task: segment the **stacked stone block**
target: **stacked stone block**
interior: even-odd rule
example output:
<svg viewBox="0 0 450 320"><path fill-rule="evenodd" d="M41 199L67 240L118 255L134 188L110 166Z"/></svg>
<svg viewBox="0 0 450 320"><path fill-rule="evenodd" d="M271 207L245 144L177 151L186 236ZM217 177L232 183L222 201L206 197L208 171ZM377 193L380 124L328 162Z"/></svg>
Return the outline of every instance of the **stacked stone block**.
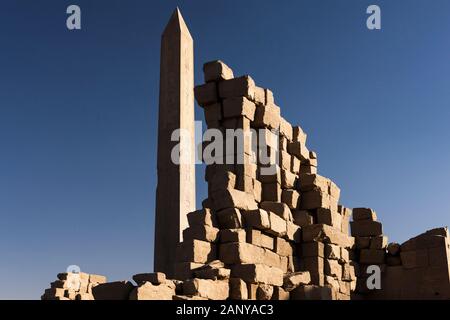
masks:
<svg viewBox="0 0 450 320"><path fill-rule="evenodd" d="M61 273L57 275L57 280L51 283L50 288L46 289L44 293L41 297L42 300L94 300L93 289L99 285L106 283L107 279L103 276L94 274L81 273Z"/></svg>

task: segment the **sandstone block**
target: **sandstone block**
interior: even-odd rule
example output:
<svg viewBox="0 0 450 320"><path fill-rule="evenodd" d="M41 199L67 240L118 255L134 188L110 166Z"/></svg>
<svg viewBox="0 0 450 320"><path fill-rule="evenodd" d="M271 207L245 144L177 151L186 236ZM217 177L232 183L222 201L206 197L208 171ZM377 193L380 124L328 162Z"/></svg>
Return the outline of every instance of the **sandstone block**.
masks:
<svg viewBox="0 0 450 320"><path fill-rule="evenodd" d="M250 76L244 76L236 78L227 80L219 82L219 96L224 99L234 97L245 97L250 100L254 100L255 96L255 87L256 89L255 83Z"/></svg>
<svg viewBox="0 0 450 320"><path fill-rule="evenodd" d="M283 273L280 269L272 267L267 266L263 264L240 264L232 267L232 277L240 278L248 283L260 283L272 285L277 286L282 286L283 282Z"/></svg>
<svg viewBox="0 0 450 320"><path fill-rule="evenodd" d="M325 259L324 262L324 271L326 275L331 276L340 280L341 280L342 276L342 267L339 263L338 260Z"/></svg>
<svg viewBox="0 0 450 320"><path fill-rule="evenodd" d="M379 236L383 234L382 225L381 223L377 221L366 220L363 220L359 221L355 221L351 222L351 232L352 236L358 236L362 237L373 236Z"/></svg>
<svg viewBox="0 0 450 320"><path fill-rule="evenodd" d="M329 209L322 208L318 208L316 213L317 217L317 222L320 224L324 224L335 227L336 228L340 230L342 226L342 216L337 212L337 208L327 208Z"/></svg>
<svg viewBox="0 0 450 320"><path fill-rule="evenodd" d="M257 204L251 195L242 191L237 190L233 189L234 190L228 190L220 191L216 192L211 195L213 203L213 208L215 212L228 208L237 208L243 210L254 210L258 209Z"/></svg>
<svg viewBox="0 0 450 320"><path fill-rule="evenodd" d="M296 156L292 155L291 158L291 164L290 171L296 174L299 174L300 172L301 165L300 158L299 160Z"/></svg>
<svg viewBox="0 0 450 320"><path fill-rule="evenodd" d="M208 83L201 85L195 87L194 90L195 97L197 101L200 106L206 106L218 102L217 89L216 83L212 82L213 83Z"/></svg>
<svg viewBox="0 0 450 320"><path fill-rule="evenodd" d="M274 249L274 239L272 236L261 233L260 236L260 246L267 249L272 250Z"/></svg>
<svg viewBox="0 0 450 320"><path fill-rule="evenodd" d="M196 295L205 298L213 300L224 300L228 298L229 294L229 285L228 281L218 280L217 281L204 279L191 279L183 282L183 290L184 294L189 295Z"/></svg>
<svg viewBox="0 0 450 320"><path fill-rule="evenodd" d="M386 249L388 244L388 237L384 236L375 236L377 237L372 237L370 241L370 249Z"/></svg>
<svg viewBox="0 0 450 320"><path fill-rule="evenodd" d="M313 217L309 211L303 210L293 210L292 212L294 221L298 226L303 227L308 225L312 225L314 223L313 218Z"/></svg>
<svg viewBox="0 0 450 320"><path fill-rule="evenodd" d="M261 208L267 211L275 213L277 215L285 220L289 221L293 220L291 211L288 206L284 203L275 202L269 201L262 201L260 205Z"/></svg>
<svg viewBox="0 0 450 320"><path fill-rule="evenodd" d="M222 120L222 104L220 103L215 103L208 105L204 106L204 114L206 123L209 129L210 128L218 128L217 124Z"/></svg>
<svg viewBox="0 0 450 320"><path fill-rule="evenodd" d="M337 245L329 244L325 244L325 258L332 260L337 260L341 259L341 248Z"/></svg>
<svg viewBox="0 0 450 320"><path fill-rule="evenodd" d="M417 268L424 267L428 266L429 258L427 249L419 249L415 251L401 251L400 254L403 267L403 268L408 269L412 269Z"/></svg>
<svg viewBox="0 0 450 320"><path fill-rule="evenodd" d="M361 237L357 236L356 238L355 236L355 244L357 249L367 249L370 247L371 237Z"/></svg>
<svg viewBox="0 0 450 320"><path fill-rule="evenodd" d="M246 242L252 244L256 246L261 246L261 231L256 229L250 228L249 227L246 231Z"/></svg>
<svg viewBox="0 0 450 320"><path fill-rule="evenodd" d="M105 283L107 282L107 278L105 276L94 274L90 274L89 277L89 282L92 283L99 283L97 284Z"/></svg>
<svg viewBox="0 0 450 320"><path fill-rule="evenodd" d="M242 217L240 210L236 208L227 208L222 210L221 210L216 213L216 218L218 222L219 227L223 229L235 229L242 228L243 224Z"/></svg>
<svg viewBox="0 0 450 320"><path fill-rule="evenodd" d="M281 256L292 256L293 254L293 248L291 244L292 243L290 243L284 239L279 237L276 237L275 240L275 245L274 252Z"/></svg>
<svg viewBox="0 0 450 320"><path fill-rule="evenodd" d="M175 286L173 285L162 284L158 285L154 285L150 282L145 282L138 287L134 288L131 292L129 298L131 300L171 300L175 294Z"/></svg>
<svg viewBox="0 0 450 320"><path fill-rule="evenodd" d="M227 80L234 78L233 72L231 68L229 68L226 64L219 60L214 61L208 62L203 65L203 69L205 82L207 82Z"/></svg>
<svg viewBox="0 0 450 320"><path fill-rule="evenodd" d="M159 272L155 272L153 273L145 273L137 274L132 277L135 282L139 285L141 285L145 282L149 282L155 285L158 285L166 282L166 275L163 273Z"/></svg>
<svg viewBox="0 0 450 320"><path fill-rule="evenodd" d="M256 107L253 102L244 97L232 97L234 98L223 99L223 114L224 118L231 118L243 116L252 121L254 120L255 111Z"/></svg>
<svg viewBox="0 0 450 320"><path fill-rule="evenodd" d="M309 159L309 151L306 146L300 142L296 141L295 141L288 144L288 152L293 155L300 159L302 161Z"/></svg>
<svg viewBox="0 0 450 320"><path fill-rule="evenodd" d="M305 272L300 272L292 273L285 275L283 284L283 288L288 292L293 290L299 286L302 285L306 285L310 284L311 280L311 277L309 272L307 271L303 271Z"/></svg>
<svg viewBox="0 0 450 320"><path fill-rule="evenodd" d="M291 124L286 120L282 117L280 117L280 134L287 138L287 140L292 141L293 139L293 128Z"/></svg>
<svg viewBox="0 0 450 320"><path fill-rule="evenodd" d="M259 284L256 292L257 300L271 300L273 293L273 286L266 284Z"/></svg>
<svg viewBox="0 0 450 320"><path fill-rule="evenodd" d="M294 126L293 129L293 141L301 143L303 145L307 144L306 143L307 136L304 132L301 127L297 126Z"/></svg>
<svg viewBox="0 0 450 320"><path fill-rule="evenodd" d="M342 267L342 280L345 281L355 281L356 279L355 267L352 265L348 264L344 264Z"/></svg>
<svg viewBox="0 0 450 320"><path fill-rule="evenodd" d="M263 183L262 186L262 200L267 201L280 202L282 193L281 185L277 183Z"/></svg>
<svg viewBox="0 0 450 320"><path fill-rule="evenodd" d="M246 242L246 233L244 229L224 229L220 231L220 242L222 243L235 242Z"/></svg>
<svg viewBox="0 0 450 320"><path fill-rule="evenodd" d="M175 264L175 268L174 277L177 279L183 280L193 278L193 270L194 270L204 265L203 263L185 262L180 262L182 263L177 263Z"/></svg>
<svg viewBox="0 0 450 320"><path fill-rule="evenodd" d="M292 189L296 186L297 176L293 173L287 170L283 170L282 168L281 173L281 187L285 189Z"/></svg>
<svg viewBox="0 0 450 320"><path fill-rule="evenodd" d="M272 299L273 300L278 300L276 301L286 300L290 300L290 296L289 292L285 291L282 287L276 287L275 285L273 294Z"/></svg>
<svg viewBox="0 0 450 320"><path fill-rule="evenodd" d="M242 213L246 227L250 228L254 228L262 230L265 230L270 228L270 224L269 213L266 211L262 209L256 209L258 210L245 211Z"/></svg>
<svg viewBox="0 0 450 320"><path fill-rule="evenodd" d="M388 253L393 256L398 256L400 253L400 244L396 243L390 243L389 245L388 243L387 249Z"/></svg>
<svg viewBox="0 0 450 320"><path fill-rule="evenodd" d="M97 300L128 300L131 292L134 288L134 286L131 282L125 281L117 281L108 283L100 284L96 286L92 289L92 293L96 301Z"/></svg>
<svg viewBox="0 0 450 320"><path fill-rule="evenodd" d="M215 242L218 240L219 230L218 228L208 226L208 225L199 226L197 225L198 226L193 226L183 230L183 240L185 241L200 240L210 242Z"/></svg>
<svg viewBox="0 0 450 320"><path fill-rule="evenodd" d="M255 113L254 121L253 125L257 128L279 129L281 120L280 113L280 108L276 105L271 103L264 106L257 106Z"/></svg>
<svg viewBox="0 0 450 320"><path fill-rule="evenodd" d="M377 216L375 211L369 208L354 208L353 211L353 220L355 221L359 221L366 220L375 221L377 220Z"/></svg>
<svg viewBox="0 0 450 320"><path fill-rule="evenodd" d="M354 239L343 233L339 230L330 226L322 224L316 224L312 225L303 227L303 242L322 241L320 242L335 244L345 248L349 248L353 247L354 243Z"/></svg>
<svg viewBox="0 0 450 320"><path fill-rule="evenodd" d="M260 247L247 243L226 243L220 245L219 254L220 260L227 264L250 263L258 263L262 260L264 253L264 249Z"/></svg>
<svg viewBox="0 0 450 320"><path fill-rule="evenodd" d="M180 262L188 262L205 263L216 259L216 246L209 242L198 240L193 240L189 241L185 241L179 244L177 251L177 257Z"/></svg>
<svg viewBox="0 0 450 320"><path fill-rule="evenodd" d="M248 290L247 285L242 279L238 278L231 278L229 282L230 289L229 298L232 300L247 300L248 298Z"/></svg>
<svg viewBox="0 0 450 320"><path fill-rule="evenodd" d="M270 228L266 230L266 232L276 236L281 237L285 236L287 231L287 227L286 220L285 220L274 213L269 211Z"/></svg>
<svg viewBox="0 0 450 320"><path fill-rule="evenodd" d="M300 243L301 241L301 228L297 225L289 221L287 221L286 226L287 226L287 230L286 237L287 239L296 243Z"/></svg>

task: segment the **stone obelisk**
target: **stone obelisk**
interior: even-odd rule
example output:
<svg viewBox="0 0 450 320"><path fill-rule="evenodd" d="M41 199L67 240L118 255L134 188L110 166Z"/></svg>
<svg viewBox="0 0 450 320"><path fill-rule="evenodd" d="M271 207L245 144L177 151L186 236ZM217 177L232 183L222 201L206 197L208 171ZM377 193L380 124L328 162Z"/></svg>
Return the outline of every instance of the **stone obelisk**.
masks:
<svg viewBox="0 0 450 320"><path fill-rule="evenodd" d="M158 137L157 171L158 179L157 183L156 200L155 248L154 255L154 271L166 273L168 277L173 277L176 259L176 247L182 239L182 232L187 226L187 213L196 210L195 197L194 122L194 69L193 40L178 7L172 15L162 35L161 46ZM171 141L173 131L180 129L182 133L187 134L190 139L179 145L180 159L190 159L179 164L174 163L171 157L173 148L180 142Z"/></svg>

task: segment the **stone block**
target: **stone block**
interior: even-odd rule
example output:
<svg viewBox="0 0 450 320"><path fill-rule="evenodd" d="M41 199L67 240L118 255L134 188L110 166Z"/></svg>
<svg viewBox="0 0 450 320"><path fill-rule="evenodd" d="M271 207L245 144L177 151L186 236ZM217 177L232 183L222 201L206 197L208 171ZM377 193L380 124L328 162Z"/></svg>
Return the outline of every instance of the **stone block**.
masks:
<svg viewBox="0 0 450 320"><path fill-rule="evenodd" d="M382 225L381 223L377 221L366 220L363 220L359 221L354 221L350 223L351 225L351 236L368 237L379 236L383 234Z"/></svg>
<svg viewBox="0 0 450 320"><path fill-rule="evenodd" d="M297 179L297 176L293 173L287 170L283 170L282 168L281 173L281 187L285 189L291 189L295 188Z"/></svg>
<svg viewBox="0 0 450 320"><path fill-rule="evenodd" d="M283 288L288 292L289 292L301 285L307 285L311 283L311 277L309 271L305 271L301 272L291 273L284 276Z"/></svg>
<svg viewBox="0 0 450 320"><path fill-rule="evenodd" d="M217 223L215 219L211 213L211 209L205 208L207 209L203 209L188 213L187 215L189 226L202 226L206 225L212 227L216 227Z"/></svg>
<svg viewBox="0 0 450 320"><path fill-rule="evenodd" d="M175 285L165 284L155 285L150 282L145 282L132 290L129 296L129 300L172 300L175 294Z"/></svg>
<svg viewBox="0 0 450 320"><path fill-rule="evenodd" d="M208 226L208 225L199 226L197 225L198 226L193 226L183 230L183 241L201 240L204 241L210 242L214 242L218 241L219 231L217 228Z"/></svg>
<svg viewBox="0 0 450 320"><path fill-rule="evenodd" d="M314 190L305 192L301 194L301 196L300 209L305 210L310 210L320 208L324 208L326 209L331 208L334 203L329 195L321 190L317 189Z"/></svg>
<svg viewBox="0 0 450 320"><path fill-rule="evenodd" d="M219 252L220 260L227 264L250 263L258 263L263 259L264 249L260 247L247 243L242 243L226 243L220 245Z"/></svg>
<svg viewBox="0 0 450 320"><path fill-rule="evenodd" d="M292 155L291 158L291 164L290 171L296 174L299 174L300 172L301 165L300 158L299 160L296 156Z"/></svg>
<svg viewBox="0 0 450 320"><path fill-rule="evenodd" d="M246 233L244 229L224 229L220 231L220 242L222 243L235 242L246 242Z"/></svg>
<svg viewBox="0 0 450 320"><path fill-rule="evenodd" d="M370 247L371 237L361 237L357 236L356 238L355 236L355 245L357 249L367 249Z"/></svg>
<svg viewBox="0 0 450 320"><path fill-rule="evenodd" d="M428 251L427 249L419 249L415 251L401 251L400 254L401 259L403 267L406 269L412 269L417 268L426 267L430 264L428 264L429 260Z"/></svg>
<svg viewBox="0 0 450 320"><path fill-rule="evenodd" d="M266 230L266 232L276 236L281 237L285 236L287 231L287 227L286 220L285 220L274 213L273 212L269 212L270 227L271 228Z"/></svg>
<svg viewBox="0 0 450 320"><path fill-rule="evenodd" d="M275 286L274 288L273 297L272 295L272 300L282 301L283 300L290 300L290 296L289 292L285 291L282 287L279 287Z"/></svg>
<svg viewBox="0 0 450 320"><path fill-rule="evenodd" d="M195 100L196 98L198 104L203 107L212 104L217 103L219 100L217 94L217 88L216 83L212 82L197 86L194 88Z"/></svg>
<svg viewBox="0 0 450 320"><path fill-rule="evenodd" d="M261 231L256 229L250 228L249 227L246 231L246 242L257 246L261 246Z"/></svg>
<svg viewBox="0 0 450 320"><path fill-rule="evenodd" d="M310 272L311 280L312 283L318 285L324 285L324 259L320 257L303 257L300 261L300 266L301 270Z"/></svg>
<svg viewBox="0 0 450 320"><path fill-rule="evenodd" d="M166 282L166 276L164 273L160 272L155 272L153 273L145 273L137 274L132 277L134 281L135 281L137 285L141 285L145 282L149 282L155 285L158 285Z"/></svg>
<svg viewBox="0 0 450 320"><path fill-rule="evenodd" d="M337 260L341 259L341 248L337 245L329 244L325 244L324 250L325 256L325 258L332 260Z"/></svg>
<svg viewBox="0 0 450 320"><path fill-rule="evenodd" d="M398 256L400 253L400 244L396 243L389 243L387 247L387 250L390 255L394 256Z"/></svg>
<svg viewBox="0 0 450 320"><path fill-rule="evenodd" d="M353 211L353 220L356 221L361 221L366 220L375 221L377 220L377 216L375 211L369 208L354 208Z"/></svg>
<svg viewBox="0 0 450 320"><path fill-rule="evenodd" d="M208 105L204 106L204 114L206 123L209 129L210 128L216 128L219 126L217 125L222 119L222 104L220 103L215 103Z"/></svg>
<svg viewBox="0 0 450 320"><path fill-rule="evenodd" d="M280 202L282 193L281 185L277 183L263 183L262 186L262 199L263 201L267 201Z"/></svg>
<svg viewBox="0 0 450 320"><path fill-rule="evenodd" d="M248 99L253 101L255 97L255 88L256 88L254 80L249 76L243 76L237 78L221 81L218 86L219 88L219 97L223 99L235 97L245 97Z"/></svg>
<svg viewBox="0 0 450 320"><path fill-rule="evenodd" d="M215 212L228 208L235 208L243 210L256 210L258 207L252 195L238 190L228 190L218 191L212 194L211 196L213 203L213 208Z"/></svg>
<svg viewBox="0 0 450 320"><path fill-rule="evenodd" d="M203 263L185 262L175 263L175 269L174 276L176 279L183 280L193 278L193 270L203 266L205 264Z"/></svg>
<svg viewBox="0 0 450 320"><path fill-rule="evenodd" d="M282 190L281 195L281 201L287 205L290 209L297 209L300 204L300 193L294 190Z"/></svg>
<svg viewBox="0 0 450 320"><path fill-rule="evenodd" d="M206 169L206 175L205 177L208 182L208 188L211 193L213 193L217 191L230 190L234 189L236 185L236 175L232 172L219 168L220 165L208 165Z"/></svg>
<svg viewBox="0 0 450 320"><path fill-rule="evenodd" d="M370 241L370 249L386 249L388 244L388 237L386 236L375 236L377 237L372 237Z"/></svg>
<svg viewBox="0 0 450 320"><path fill-rule="evenodd" d="M177 257L179 262L187 262L206 263L216 259L216 246L209 242L198 240L193 240L189 241L180 242L177 249Z"/></svg>
<svg viewBox="0 0 450 320"><path fill-rule="evenodd" d="M103 276L104 275L90 274L89 277L89 282L92 283L99 283L97 284L106 283L107 281L107 277Z"/></svg>
<svg viewBox="0 0 450 320"><path fill-rule="evenodd" d="M183 290L184 294L189 295L194 295L198 296L212 300L226 300L229 295L229 282L225 280L220 280L196 279L191 279L183 282Z"/></svg>
<svg viewBox="0 0 450 320"><path fill-rule="evenodd" d="M231 270L232 277L239 278L243 280L248 283L259 283L272 285L277 286L282 286L283 282L283 270L276 268L267 266L263 264L240 264L232 267L232 272Z"/></svg>
<svg viewBox="0 0 450 320"><path fill-rule="evenodd" d="M92 293L96 301L97 300L128 300L131 292L134 288L134 286L131 282L127 281L117 281L115 282L105 283L97 285L92 289Z"/></svg>
<svg viewBox="0 0 450 320"><path fill-rule="evenodd" d="M293 247L290 242L289 242L282 238L278 237L276 237L274 243L275 244L274 248L274 252L281 256L292 256L293 254Z"/></svg>
<svg viewBox="0 0 450 320"><path fill-rule="evenodd" d="M229 297L232 300L247 300L248 298L248 290L247 285L242 279L238 278L231 278L229 281L230 290Z"/></svg>
<svg viewBox="0 0 450 320"><path fill-rule="evenodd" d="M308 225L312 225L314 222L312 214L308 211L304 210L292 210L293 217L294 221L294 223L301 227L307 226Z"/></svg>
<svg viewBox="0 0 450 320"><path fill-rule="evenodd" d="M253 124L256 128L260 128L279 129L280 125L281 118L280 113L280 109L276 104L271 103L264 106L257 106L256 110Z"/></svg>
<svg viewBox="0 0 450 320"><path fill-rule="evenodd" d="M292 241L296 243L300 243L301 241L301 228L297 225L289 221L286 222L287 229L286 238L290 241Z"/></svg>
<svg viewBox="0 0 450 320"><path fill-rule="evenodd" d="M242 216L240 210L236 208L227 208L216 212L216 218L218 222L218 226L222 229L235 229L242 228L243 226Z"/></svg>
<svg viewBox="0 0 450 320"><path fill-rule="evenodd" d="M337 212L337 208L327 208L329 209L322 208L318 208L316 213L317 219L317 223L332 226L340 230L341 230L342 224L342 216Z"/></svg>
<svg viewBox="0 0 450 320"><path fill-rule="evenodd" d="M324 259L324 269L325 275L334 277L335 278L339 280L341 280L342 276L342 266L340 265L338 260Z"/></svg>
<svg viewBox="0 0 450 320"><path fill-rule="evenodd" d="M339 230L333 227L327 225L321 224L313 224L315 225L306 226L302 228L303 238L303 242L322 241L320 242L335 244L345 248L352 248L354 245L354 239L351 237L343 233Z"/></svg>
<svg viewBox="0 0 450 320"><path fill-rule="evenodd" d="M266 284L259 284L257 290L256 294L257 300L271 300L273 293L273 286Z"/></svg>
<svg viewBox="0 0 450 320"><path fill-rule="evenodd" d="M261 208L267 211L275 213L277 215L285 220L289 221L293 220L291 211L287 204L283 203L268 201L262 201L260 205Z"/></svg>
<svg viewBox="0 0 450 320"><path fill-rule="evenodd" d="M297 141L295 141L288 144L288 152L293 155L300 159L302 161L306 161L308 158L309 160L309 151L305 144L302 143Z"/></svg>
<svg viewBox="0 0 450 320"><path fill-rule="evenodd" d="M301 143L302 145L306 145L307 134L305 133L304 132L301 127L297 126L294 126L293 129L293 141Z"/></svg>
<svg viewBox="0 0 450 320"><path fill-rule="evenodd" d="M208 62L203 65L204 78L205 82L207 82L227 80L234 78L233 72L231 68L229 68L226 64L219 60Z"/></svg>
<svg viewBox="0 0 450 320"><path fill-rule="evenodd" d="M282 117L280 117L280 134L285 137L286 137L288 141L292 141L293 139L293 128L291 124L286 120Z"/></svg>
<svg viewBox="0 0 450 320"><path fill-rule="evenodd" d="M244 223L247 228L255 228L261 230L265 230L270 228L270 223L269 214L266 210L260 209L256 209L258 210L244 211L242 212L244 220Z"/></svg>
<svg viewBox="0 0 450 320"><path fill-rule="evenodd" d="M234 97L232 98L224 99L222 103L223 105L223 118L233 118L243 116L252 121L254 120L255 111L256 107L253 102L244 97Z"/></svg>

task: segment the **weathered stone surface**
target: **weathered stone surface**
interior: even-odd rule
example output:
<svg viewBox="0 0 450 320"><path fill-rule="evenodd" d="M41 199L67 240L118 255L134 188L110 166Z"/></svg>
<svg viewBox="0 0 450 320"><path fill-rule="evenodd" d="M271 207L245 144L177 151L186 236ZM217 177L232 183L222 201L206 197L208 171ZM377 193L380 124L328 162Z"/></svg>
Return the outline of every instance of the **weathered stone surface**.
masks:
<svg viewBox="0 0 450 320"><path fill-rule="evenodd" d="M367 249L370 247L371 237L362 237L359 236L355 237L355 245L357 249Z"/></svg>
<svg viewBox="0 0 450 320"><path fill-rule="evenodd" d="M287 231L287 225L286 221L274 213L273 212L269 212L269 214L270 228L265 231L276 236L281 237L285 236Z"/></svg>
<svg viewBox="0 0 450 320"><path fill-rule="evenodd" d="M291 300L336 300L337 296L337 292L331 286L327 286L323 287L315 285L301 285L294 290L290 292Z"/></svg>
<svg viewBox="0 0 450 320"><path fill-rule="evenodd" d="M297 176L293 173L287 170L282 169L281 172L281 187L284 189L292 189L296 186Z"/></svg>
<svg viewBox="0 0 450 320"><path fill-rule="evenodd" d="M202 279L221 280L229 279L230 277L230 269L225 268L224 264L219 260L215 260L215 261L203 266L193 270L194 277Z"/></svg>
<svg viewBox="0 0 450 320"><path fill-rule="evenodd" d="M352 281L356 280L355 266L348 264L344 264L342 267L342 280L345 281Z"/></svg>
<svg viewBox="0 0 450 320"><path fill-rule="evenodd" d="M255 83L250 76L244 76L235 78L219 82L219 97L225 99L225 98L240 97L245 97L250 100L254 100L255 94Z"/></svg>
<svg viewBox="0 0 450 320"><path fill-rule="evenodd" d="M224 229L220 231L220 241L221 243L234 242L246 242L246 233L244 229Z"/></svg>
<svg viewBox="0 0 450 320"><path fill-rule="evenodd" d="M221 229L234 229L241 228L243 227L242 216L240 210L236 208L227 208L222 210L221 210L216 213L216 218Z"/></svg>
<svg viewBox="0 0 450 320"><path fill-rule="evenodd" d="M263 233L261 233L260 236L260 246L267 249L272 250L274 249L274 237L269 235L267 235Z"/></svg>
<svg viewBox="0 0 450 320"><path fill-rule="evenodd" d="M293 290L298 287L298 286L303 284L304 285L310 284L311 280L311 277L309 272L307 271L303 271L305 272L298 272L285 275L283 284L283 288L288 292Z"/></svg>
<svg viewBox="0 0 450 320"><path fill-rule="evenodd" d="M303 227L303 241L306 242L318 241L335 244L347 248L351 248L354 244L354 238L350 237L339 230L330 226L322 224L317 224Z"/></svg>
<svg viewBox="0 0 450 320"><path fill-rule="evenodd" d="M205 263L216 259L216 246L209 242L198 240L193 240L185 242L179 243L177 250L177 258L179 262L188 262Z"/></svg>
<svg viewBox="0 0 450 320"><path fill-rule="evenodd" d="M309 211L303 210L293 210L292 212L294 221L298 226L303 227L308 225L312 225L314 223L313 218L313 217Z"/></svg>
<svg viewBox="0 0 450 320"><path fill-rule="evenodd" d="M218 241L219 233L219 229L206 225L201 226L195 225L183 230L183 237L184 241L188 241L199 240L210 242L214 242Z"/></svg>
<svg viewBox="0 0 450 320"><path fill-rule="evenodd" d="M266 201L262 201L260 205L261 208L267 211L275 213L277 215L285 220L291 221L293 220L291 211L288 206L284 203Z"/></svg>
<svg viewBox="0 0 450 320"><path fill-rule="evenodd" d="M96 301L97 300L128 300L131 292L134 288L134 286L131 282L125 281L118 281L116 282L112 282L108 283L100 284L96 286L92 289L92 293Z"/></svg>
<svg viewBox="0 0 450 320"><path fill-rule="evenodd" d="M270 224L269 213L266 211L262 209L259 209L255 210L247 211L243 212L243 216L245 224L246 227L250 228L254 228L262 230L265 230L270 228Z"/></svg>
<svg viewBox="0 0 450 320"><path fill-rule="evenodd" d="M339 246L331 244L326 244L325 247L325 258L333 260L337 260L341 259L341 249Z"/></svg>
<svg viewBox="0 0 450 320"><path fill-rule="evenodd" d="M213 300L224 300L228 298L229 294L229 282L222 280L216 280L218 281L203 279L191 279L183 282L183 291L185 295L196 295L205 298Z"/></svg>
<svg viewBox="0 0 450 320"><path fill-rule="evenodd" d="M282 192L281 201L285 204L291 209L295 209L299 206L300 202L300 195L297 191L290 189L292 190L282 190Z"/></svg>
<svg viewBox="0 0 450 320"><path fill-rule="evenodd" d="M381 223L377 221L366 220L363 220L359 221L355 221L351 222L351 232L352 236L359 236L363 237L372 236L379 236L383 234L382 225Z"/></svg>
<svg viewBox="0 0 450 320"><path fill-rule="evenodd" d="M292 141L293 139L293 128L291 124L285 119L282 117L280 117L280 134L285 137L286 137L288 141Z"/></svg>
<svg viewBox="0 0 450 320"><path fill-rule="evenodd" d="M275 286L274 288L273 297L272 295L272 300L279 300L277 301L286 300L290 300L290 296L289 292L285 291L282 287L279 287Z"/></svg>
<svg viewBox="0 0 450 320"><path fill-rule="evenodd" d="M139 285L143 284L145 282L149 282L155 285L158 285L166 282L166 276L164 273L158 272L154 272L156 273L145 273L137 274L132 277L135 282Z"/></svg>
<svg viewBox="0 0 450 320"><path fill-rule="evenodd" d="M171 300L175 294L175 286L172 282L172 285L168 284L153 285L151 282L145 282L138 287L137 287L132 290L129 297L130 300Z"/></svg>
<svg viewBox="0 0 450 320"><path fill-rule="evenodd" d="M410 269L424 267L428 266L429 257L428 254L428 250L426 249L419 249L415 251L401 251L400 253L402 264L405 269Z"/></svg>
<svg viewBox="0 0 450 320"><path fill-rule="evenodd" d="M297 126L294 126L293 129L293 141L298 142L299 142L303 145L307 144L306 143L307 136L304 132L301 127Z"/></svg>
<svg viewBox="0 0 450 320"><path fill-rule="evenodd" d="M295 141L288 144L288 152L293 155L294 155L300 159L302 161L309 159L309 151L306 146L301 142Z"/></svg>
<svg viewBox="0 0 450 320"><path fill-rule="evenodd" d="M353 220L355 221L359 221L366 220L375 221L377 220L377 216L375 211L369 208L354 208L353 211Z"/></svg>
<svg viewBox="0 0 450 320"><path fill-rule="evenodd" d="M271 300L273 293L273 286L266 284L259 284L256 292L257 300Z"/></svg>
<svg viewBox="0 0 450 320"><path fill-rule="evenodd" d="M247 300L248 298L248 290L247 285L242 279L238 278L231 278L229 281L230 291L229 298L232 300Z"/></svg>
<svg viewBox="0 0 450 320"><path fill-rule="evenodd" d="M324 271L326 275L331 276L335 278L340 280L342 276L342 267L337 260L325 259L324 260Z"/></svg>
<svg viewBox="0 0 450 320"><path fill-rule="evenodd" d="M236 117L243 116L252 121L254 120L254 116L256 107L253 102L244 97L234 97L232 98L224 99L222 103L223 103L223 114L224 118L232 118Z"/></svg>
<svg viewBox="0 0 450 320"><path fill-rule="evenodd" d="M243 210L254 210L258 209L257 204L251 195L242 191L234 189L229 190L225 190L214 192L211 196L213 203L213 209L217 212L223 209L230 208L235 208Z"/></svg>
<svg viewBox="0 0 450 320"><path fill-rule="evenodd" d="M254 245L259 246L261 245L261 231L256 229L250 228L249 227L246 231L246 242L247 242Z"/></svg>
<svg viewBox="0 0 450 320"><path fill-rule="evenodd" d="M211 213L211 209L205 208L207 209L203 209L188 213L187 215L189 226L201 226L206 225L211 227L215 227L218 225L217 224L214 217Z"/></svg>
<svg viewBox="0 0 450 320"><path fill-rule="evenodd" d="M276 104L270 103L263 106L257 106L255 113L254 124L255 128L264 128L262 127L273 129L279 129L281 119L280 118L280 109Z"/></svg>
<svg viewBox="0 0 450 320"><path fill-rule="evenodd" d="M312 283L318 285L324 285L324 259L320 257L303 257L300 261L300 266L301 270L310 272L311 280Z"/></svg>
<svg viewBox="0 0 450 320"><path fill-rule="evenodd" d="M317 217L317 223L322 224L326 224L330 226L332 226L340 230L341 230L342 226L342 216L337 212L337 208L327 208L329 209L322 208L318 208L316 213Z"/></svg>
<svg viewBox="0 0 450 320"><path fill-rule="evenodd" d="M203 65L204 78L205 82L217 81L228 80L234 78L233 72L231 68L230 68L223 62L219 60L215 60L217 61L212 61L208 62Z"/></svg>
<svg viewBox="0 0 450 320"><path fill-rule="evenodd" d="M297 225L289 221L286 224L287 228L286 237L287 239L296 243L300 243L301 241L301 228Z"/></svg>
<svg viewBox="0 0 450 320"><path fill-rule="evenodd" d="M262 200L266 201L279 202L281 201L281 197L282 193L281 185L278 183L263 183L262 186Z"/></svg>
<svg viewBox="0 0 450 320"><path fill-rule="evenodd" d="M227 264L248 263L259 263L261 260L264 253L264 249L254 245L247 243L228 243L224 244L221 244L219 250L220 260Z"/></svg>
<svg viewBox="0 0 450 320"><path fill-rule="evenodd" d="M275 240L275 245L274 252L281 256L292 256L293 254L293 246L289 242L282 238L278 237L276 237Z"/></svg>
<svg viewBox="0 0 450 320"><path fill-rule="evenodd" d="M99 283L97 284L105 283L107 282L107 278L105 276L101 275L93 274L89 274L89 282L92 283Z"/></svg>
<svg viewBox="0 0 450 320"><path fill-rule="evenodd" d="M204 265L203 263L185 262L175 263L175 271L174 278L181 280L183 280L193 278L193 270L203 266Z"/></svg>
<svg viewBox="0 0 450 320"><path fill-rule="evenodd" d="M283 273L280 269L272 267L267 266L263 264L242 264L233 266L231 271L232 277L239 278L243 280L248 283L259 283L268 284L276 286L282 286L283 282Z"/></svg>

